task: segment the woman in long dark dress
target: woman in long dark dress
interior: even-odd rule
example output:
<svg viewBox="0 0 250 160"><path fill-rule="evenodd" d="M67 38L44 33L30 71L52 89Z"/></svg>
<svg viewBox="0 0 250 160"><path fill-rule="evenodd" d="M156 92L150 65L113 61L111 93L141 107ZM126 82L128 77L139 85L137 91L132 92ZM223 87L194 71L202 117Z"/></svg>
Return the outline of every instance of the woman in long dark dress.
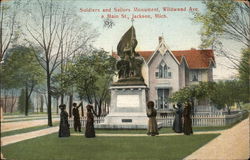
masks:
<svg viewBox="0 0 250 160"><path fill-rule="evenodd" d="M64 110L66 109L66 105L64 104L62 104L58 107L61 109L60 118L59 133L59 135L57 136L62 137L68 137L70 136L70 132L68 120L68 113Z"/></svg>
<svg viewBox="0 0 250 160"><path fill-rule="evenodd" d="M87 120L85 132L85 137L87 138L91 138L95 137L94 122L94 117L92 112L93 110L93 106L91 105L87 105Z"/></svg>
<svg viewBox="0 0 250 160"><path fill-rule="evenodd" d="M176 111L175 114L175 118L174 120L172 129L177 133L182 133L182 111L181 107L182 107L181 103L177 103L177 109L174 104L173 107Z"/></svg>
<svg viewBox="0 0 250 160"><path fill-rule="evenodd" d="M148 109L147 111L147 115L149 119L148 122L148 126L147 135L149 135L154 136L159 134L158 129L156 118L157 113L155 109L154 108L154 103L153 101L149 101L147 104Z"/></svg>
<svg viewBox="0 0 250 160"><path fill-rule="evenodd" d="M185 135L189 135L193 133L192 128L192 120L190 116L191 112L191 106L189 102L188 102L186 103L185 104L185 105L183 113L184 121L183 131Z"/></svg>

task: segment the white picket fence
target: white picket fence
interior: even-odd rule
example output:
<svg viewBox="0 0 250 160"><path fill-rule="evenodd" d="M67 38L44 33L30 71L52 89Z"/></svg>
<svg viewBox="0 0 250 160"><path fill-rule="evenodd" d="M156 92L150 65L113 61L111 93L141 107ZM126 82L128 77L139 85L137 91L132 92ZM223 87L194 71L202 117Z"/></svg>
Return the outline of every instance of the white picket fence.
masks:
<svg viewBox="0 0 250 160"><path fill-rule="evenodd" d="M98 124L104 122L104 120L105 116L100 116L102 117L94 117L95 124ZM87 117L81 117L80 120L82 128L83 127L85 127L87 119ZM69 118L70 129L71 128L73 128L74 124L73 118Z"/></svg>
<svg viewBox="0 0 250 160"><path fill-rule="evenodd" d="M191 117L192 119L192 125L195 126L203 127L208 126L224 126L232 124L243 119L245 117L243 116L249 113L246 111L241 111L239 112L234 114L228 115L217 114L207 115L199 114L201 115L195 115ZM170 127L173 125L174 117L175 119L174 115L164 115L166 116L161 116L157 117L157 122L161 122L162 123L162 127Z"/></svg>
<svg viewBox="0 0 250 160"><path fill-rule="evenodd" d="M197 114L191 117L192 119L192 125L195 126L201 127L210 126L224 126L228 125L233 124L238 121L242 120L247 114L248 116L248 112L244 110L245 111L240 111L236 113L230 115L218 114L205 115L203 114ZM157 116L157 122L161 122L163 128L164 127L171 127L173 124L174 118L175 118L173 113L169 113L171 114L161 115ZM100 117L95 117L94 120L95 120L95 124L98 124L104 122L105 115ZM87 118L85 117L81 117L80 122L81 120L81 126L84 127L85 127ZM73 128L73 120L71 117L69 120L70 127Z"/></svg>

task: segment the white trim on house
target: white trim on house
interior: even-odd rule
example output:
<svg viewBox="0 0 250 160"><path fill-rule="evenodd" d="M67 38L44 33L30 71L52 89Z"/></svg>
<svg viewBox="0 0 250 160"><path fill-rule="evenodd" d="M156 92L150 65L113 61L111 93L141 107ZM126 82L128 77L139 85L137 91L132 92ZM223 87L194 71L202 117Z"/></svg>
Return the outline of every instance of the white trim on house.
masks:
<svg viewBox="0 0 250 160"><path fill-rule="evenodd" d="M180 64L184 62L182 61L184 61L187 67L189 68L189 65L188 64L185 56L182 56L180 62ZM185 60L183 60L183 59L184 59Z"/></svg>
<svg viewBox="0 0 250 160"><path fill-rule="evenodd" d="M149 64L153 58L158 52L159 51L160 53L160 48L162 44L166 47L164 53L163 54L159 53L162 55L166 54L168 50L170 54L171 55L178 65L180 65L179 61L178 61L172 52L169 48L169 47L165 42L164 38L162 36L162 40L158 45L152 56L150 58L147 63L149 66Z"/></svg>

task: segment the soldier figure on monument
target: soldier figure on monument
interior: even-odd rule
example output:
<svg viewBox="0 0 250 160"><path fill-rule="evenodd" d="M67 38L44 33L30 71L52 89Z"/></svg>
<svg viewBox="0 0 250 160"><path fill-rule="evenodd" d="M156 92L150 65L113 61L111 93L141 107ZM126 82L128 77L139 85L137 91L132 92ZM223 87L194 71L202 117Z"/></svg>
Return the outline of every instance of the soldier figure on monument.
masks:
<svg viewBox="0 0 250 160"><path fill-rule="evenodd" d="M123 35L117 47L117 52L121 59L117 63L117 67L120 81L126 79L131 81L132 79L135 80L139 80L139 81L143 80L141 73L141 69L143 61L143 59L136 51L135 53L135 49L138 43L136 39L135 29L133 25L132 25L130 29Z"/></svg>

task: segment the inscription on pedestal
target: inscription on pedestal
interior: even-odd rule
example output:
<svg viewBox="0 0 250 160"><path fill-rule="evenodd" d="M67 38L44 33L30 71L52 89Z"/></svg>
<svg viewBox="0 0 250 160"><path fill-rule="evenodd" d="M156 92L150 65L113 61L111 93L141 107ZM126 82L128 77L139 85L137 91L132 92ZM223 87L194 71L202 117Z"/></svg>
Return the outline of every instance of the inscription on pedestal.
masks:
<svg viewBox="0 0 250 160"><path fill-rule="evenodd" d="M140 103L139 96L139 95L117 95L117 107L139 107L139 101Z"/></svg>
<svg viewBox="0 0 250 160"><path fill-rule="evenodd" d="M128 122L132 123L132 119L122 119L123 124L124 122Z"/></svg>

